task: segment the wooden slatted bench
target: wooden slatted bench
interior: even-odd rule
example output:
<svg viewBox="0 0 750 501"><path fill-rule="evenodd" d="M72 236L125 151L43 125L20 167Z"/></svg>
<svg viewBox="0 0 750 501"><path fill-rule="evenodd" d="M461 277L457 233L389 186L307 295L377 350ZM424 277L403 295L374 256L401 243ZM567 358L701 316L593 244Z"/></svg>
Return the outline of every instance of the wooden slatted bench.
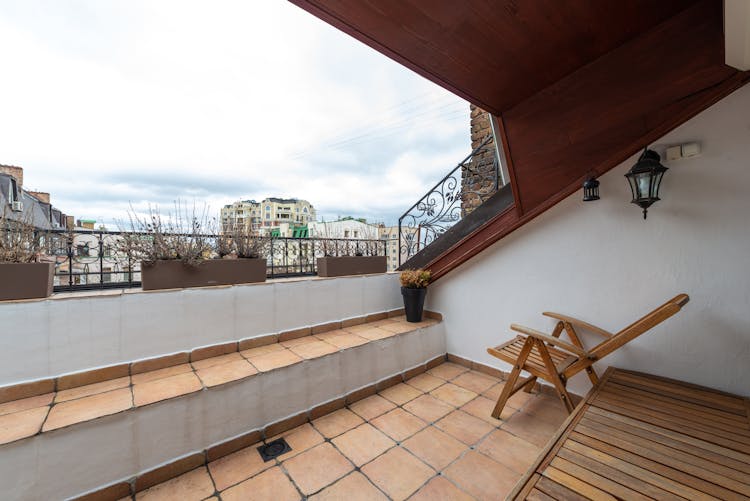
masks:
<svg viewBox="0 0 750 501"><path fill-rule="evenodd" d="M750 499L750 399L678 381L610 367L598 384L572 413L507 499L564 500L589 499Z"/></svg>

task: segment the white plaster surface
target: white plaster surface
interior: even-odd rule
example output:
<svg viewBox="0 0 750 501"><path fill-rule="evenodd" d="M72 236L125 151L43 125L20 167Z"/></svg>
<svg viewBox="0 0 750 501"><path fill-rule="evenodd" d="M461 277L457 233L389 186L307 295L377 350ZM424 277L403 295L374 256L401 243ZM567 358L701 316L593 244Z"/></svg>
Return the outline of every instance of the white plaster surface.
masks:
<svg viewBox="0 0 750 501"><path fill-rule="evenodd" d="M443 313L446 327L448 352L510 371L510 366L488 355L485 349L513 338L508 324L519 323L549 332L555 323L540 312L551 311L573 315L615 333L679 292L686 292L692 299L681 312L595 365L600 372L610 365L653 373L750 396L750 86L744 87L668 134L651 147L661 152L670 145L694 141L701 142L702 152L698 157L668 163L659 202L653 205L645 222L638 207L630 203L629 185L623 176L636 161L635 156L600 178L600 201L583 203L581 190L430 286L426 308ZM571 381L571 388L582 395L589 387L588 379L579 375ZM586 335L585 344L592 347L600 339Z"/></svg>
<svg viewBox="0 0 750 501"><path fill-rule="evenodd" d="M301 412L445 354L445 334L442 322L412 332L376 341L235 382L88 422L49 432L0 447L0 500L38 500L61 499L78 495L152 469L160 465Z"/></svg>
<svg viewBox="0 0 750 501"><path fill-rule="evenodd" d="M0 386L193 349L197 347L284 331L403 307L396 273L325 279L284 281L226 287L200 288L164 291L93 295L74 295L48 300L0 303Z"/></svg>

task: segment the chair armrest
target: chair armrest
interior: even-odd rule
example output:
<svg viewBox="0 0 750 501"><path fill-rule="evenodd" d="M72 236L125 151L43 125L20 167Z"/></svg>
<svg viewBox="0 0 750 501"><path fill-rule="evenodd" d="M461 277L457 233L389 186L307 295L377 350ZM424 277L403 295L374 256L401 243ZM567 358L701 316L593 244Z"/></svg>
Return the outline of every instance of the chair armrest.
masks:
<svg viewBox="0 0 750 501"><path fill-rule="evenodd" d="M586 358L589 356L588 352L572 344L530 328L516 324L511 324L511 329L522 334L533 337L546 342L557 347Z"/></svg>
<svg viewBox="0 0 750 501"><path fill-rule="evenodd" d="M603 329L578 319L560 314L552 312L543 312L542 314L549 317L578 326L600 335L605 338L611 338L613 334Z"/></svg>

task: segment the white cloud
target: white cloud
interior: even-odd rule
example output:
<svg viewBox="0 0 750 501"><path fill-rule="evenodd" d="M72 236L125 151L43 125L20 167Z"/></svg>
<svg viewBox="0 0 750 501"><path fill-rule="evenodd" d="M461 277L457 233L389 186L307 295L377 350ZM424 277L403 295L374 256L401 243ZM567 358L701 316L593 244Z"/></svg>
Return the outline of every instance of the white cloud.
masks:
<svg viewBox="0 0 750 501"><path fill-rule="evenodd" d="M294 195L311 201L322 215L343 212L392 221L469 151L468 104L285 1L227 1L210 3L193 1L0 1L0 47L12 49L0 51L0 111L0 163L25 166L27 187L52 192L53 203L70 214L107 220L124 215L130 201L164 203L176 197L206 199L214 208L239 198Z"/></svg>

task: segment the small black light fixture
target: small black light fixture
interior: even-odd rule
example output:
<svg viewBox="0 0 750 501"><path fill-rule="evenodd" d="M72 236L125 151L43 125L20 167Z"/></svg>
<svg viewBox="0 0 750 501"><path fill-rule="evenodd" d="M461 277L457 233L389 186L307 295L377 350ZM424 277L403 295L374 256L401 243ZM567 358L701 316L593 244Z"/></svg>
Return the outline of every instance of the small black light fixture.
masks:
<svg viewBox="0 0 750 501"><path fill-rule="evenodd" d="M655 202L660 200L659 195L659 190L663 175L669 169L660 163L660 155L655 151L645 148L639 159L636 163L625 176L629 182L632 194L632 203L636 204L643 209L643 216L646 220L648 208Z"/></svg>
<svg viewBox="0 0 750 501"><path fill-rule="evenodd" d="M598 200L600 199L599 192L599 186L600 184L598 180L592 177L586 180L583 184L583 193L584 191L583 201L586 202Z"/></svg>

